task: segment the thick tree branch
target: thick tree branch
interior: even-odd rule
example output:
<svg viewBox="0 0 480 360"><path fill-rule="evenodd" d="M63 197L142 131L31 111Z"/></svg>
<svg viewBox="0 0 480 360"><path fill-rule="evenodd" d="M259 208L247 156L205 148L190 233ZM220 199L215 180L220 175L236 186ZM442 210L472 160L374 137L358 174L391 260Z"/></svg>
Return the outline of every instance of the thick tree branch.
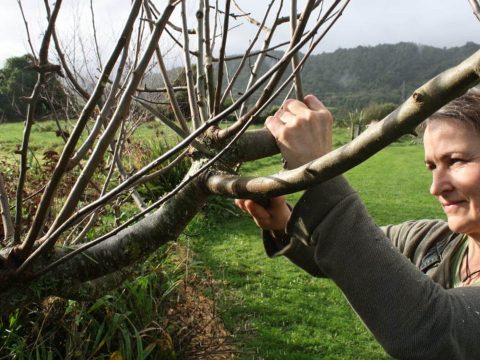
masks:
<svg viewBox="0 0 480 360"><path fill-rule="evenodd" d="M299 168L265 177L254 178L216 175L210 177L206 184L211 193L243 198L261 195L274 196L299 191L315 185L341 174L364 161L403 135L413 132L416 126L441 107L480 82L480 51L477 52L457 66L442 73L425 84L414 92L410 98L392 113L380 122L371 127L352 142L330 153ZM275 141L270 134L270 142Z"/></svg>
<svg viewBox="0 0 480 360"><path fill-rule="evenodd" d="M176 239L206 201L206 195L197 182L192 182L154 213L126 229L87 250L80 255L72 258L67 262L51 269L48 273L38 277L27 284L22 281L13 281L8 288L3 288L2 295L0 299L0 311L2 315L6 314L25 303L51 295L62 295L67 287L74 289L82 286L84 282L98 279L141 260L156 250L159 246ZM54 250L53 255L37 259L33 265L33 272L39 272L47 266L68 253L73 249Z"/></svg>

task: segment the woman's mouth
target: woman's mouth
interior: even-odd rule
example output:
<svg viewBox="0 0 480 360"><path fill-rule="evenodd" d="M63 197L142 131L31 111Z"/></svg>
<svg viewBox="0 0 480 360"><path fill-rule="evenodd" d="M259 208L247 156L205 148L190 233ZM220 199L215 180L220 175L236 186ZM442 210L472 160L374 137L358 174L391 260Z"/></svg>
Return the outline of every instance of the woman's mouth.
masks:
<svg viewBox="0 0 480 360"><path fill-rule="evenodd" d="M448 201L441 201L441 204L445 211L456 209L459 205L465 203L465 201L463 200L450 201L452 200Z"/></svg>

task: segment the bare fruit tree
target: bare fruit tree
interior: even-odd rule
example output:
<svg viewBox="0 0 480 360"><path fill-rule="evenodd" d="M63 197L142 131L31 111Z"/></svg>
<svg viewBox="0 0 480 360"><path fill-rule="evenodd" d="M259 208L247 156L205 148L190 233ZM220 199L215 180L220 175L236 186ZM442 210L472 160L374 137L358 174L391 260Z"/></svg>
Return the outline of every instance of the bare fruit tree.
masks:
<svg viewBox="0 0 480 360"><path fill-rule="evenodd" d="M449 101L459 96L479 82L480 68L480 52L434 78L415 91L398 109L350 143L300 168L256 178L244 177L238 174L239 164L279 153L274 138L265 130L249 130L249 126L283 90L295 92L297 98L303 99L300 70L316 46L340 17L350 0L307 0L300 2L270 1L262 18L257 19L233 0L224 1L198 0L194 17L190 16L186 0L134 0L117 42L109 56L100 53L96 35L91 43L95 43L94 69L78 70L78 62L62 48L61 29L56 26L56 19L62 15L62 0L57 0L51 8L45 0L48 24L37 56L32 48L38 79L32 94L26 99L28 106L22 143L17 152L20 158L15 200L10 199L0 172L0 210L3 226L0 255L0 309L5 314L25 303L51 295L73 298L93 297L120 284L129 268L168 242L176 239L211 196L251 198L267 202L269 197L302 190L338 175L362 162L404 134L411 133L420 122ZM55 159L47 179L36 192L24 190L29 178L28 158L31 130L35 120L35 108L43 94L45 81L56 74L63 75L67 91L76 104L83 104L74 124L68 132L61 152ZM152 118L162 121L162 127L177 136L178 141L162 151L154 160L137 168L129 165L128 143L132 132L141 122ZM145 199L139 190L146 182L175 169L184 158L189 158L189 169L176 186L152 201ZM110 207L119 213L124 204L136 204L138 211L128 218L119 217L110 230L93 239L86 235L94 229L105 208ZM227 54L230 30L243 22L255 27L256 31L240 57ZM174 48L182 53L183 70L173 74L166 55ZM250 74L246 86L241 92L233 91L241 73ZM279 43L274 35L283 27L291 28L291 37ZM148 80L154 72L159 75L161 87L150 86ZM33 213L26 213L26 203L33 197L37 198ZM268 70L261 72L267 59L269 63ZM277 57L273 63L271 53L274 49ZM89 85L89 79L97 79L94 86ZM160 44L172 44L168 50ZM92 8L93 29L95 24Z"/></svg>

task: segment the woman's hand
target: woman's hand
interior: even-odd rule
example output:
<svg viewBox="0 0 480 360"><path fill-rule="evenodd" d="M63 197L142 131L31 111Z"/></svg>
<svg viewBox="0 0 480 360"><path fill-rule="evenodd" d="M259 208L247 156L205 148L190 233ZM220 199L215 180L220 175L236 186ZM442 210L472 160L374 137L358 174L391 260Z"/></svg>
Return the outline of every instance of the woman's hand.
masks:
<svg viewBox="0 0 480 360"><path fill-rule="evenodd" d="M307 95L303 102L291 99L285 101L280 110L273 116L268 117L265 124L275 138L286 163L286 168L291 169L298 167L324 155L332 150L332 133L333 117L326 107L313 95Z"/></svg>
<svg viewBox="0 0 480 360"><path fill-rule="evenodd" d="M286 162L285 167L291 169L301 166L331 151L332 145L332 131L333 119L331 114L325 106L313 95L309 95L304 98L304 102L296 100L287 100L274 116L268 117L265 124L275 138L280 149L283 157ZM285 197L281 196L272 199L268 207L264 207L252 200L238 199L234 203L243 211L251 216L257 225L265 230L284 231L290 217L291 211L286 202Z"/></svg>
<svg viewBox="0 0 480 360"><path fill-rule="evenodd" d="M287 204L284 196L280 196L271 199L268 207L264 207L252 200L248 199L236 199L235 203L241 210L250 215L258 226L263 229L270 230L285 230L288 221L290 217L291 211Z"/></svg>

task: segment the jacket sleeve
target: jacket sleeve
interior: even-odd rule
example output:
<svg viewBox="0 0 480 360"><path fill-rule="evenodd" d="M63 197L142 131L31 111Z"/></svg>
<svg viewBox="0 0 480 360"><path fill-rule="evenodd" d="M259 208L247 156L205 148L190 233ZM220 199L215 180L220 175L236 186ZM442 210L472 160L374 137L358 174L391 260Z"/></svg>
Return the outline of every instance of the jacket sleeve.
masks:
<svg viewBox="0 0 480 360"><path fill-rule="evenodd" d="M330 181L329 186L320 185L307 191L294 208L287 231L295 240L313 249L313 258L321 273L333 280L346 296L352 306L385 350L394 357L404 359L476 359L480 350L480 287L461 288L446 290L416 268L414 264L402 255L381 229L375 225L358 197L342 177Z"/></svg>
<svg viewBox="0 0 480 360"><path fill-rule="evenodd" d="M308 201L308 197L303 196L295 207L301 206L304 211L311 211L309 218L302 219L306 222L292 226L293 222L290 219L285 235L279 237L270 231L263 230L262 233L263 242L266 253L269 257L284 256L301 268L310 274L317 277L325 277L325 275L318 266L314 258L315 250L314 246L306 240L306 234L309 228L312 228L321 218L323 213L322 208L328 207L328 203L324 204L321 199L316 203L312 204ZM322 191L331 195L334 201L354 192L342 176L334 179L327 181L318 186ZM301 227L302 236L292 236L294 231L298 232Z"/></svg>

